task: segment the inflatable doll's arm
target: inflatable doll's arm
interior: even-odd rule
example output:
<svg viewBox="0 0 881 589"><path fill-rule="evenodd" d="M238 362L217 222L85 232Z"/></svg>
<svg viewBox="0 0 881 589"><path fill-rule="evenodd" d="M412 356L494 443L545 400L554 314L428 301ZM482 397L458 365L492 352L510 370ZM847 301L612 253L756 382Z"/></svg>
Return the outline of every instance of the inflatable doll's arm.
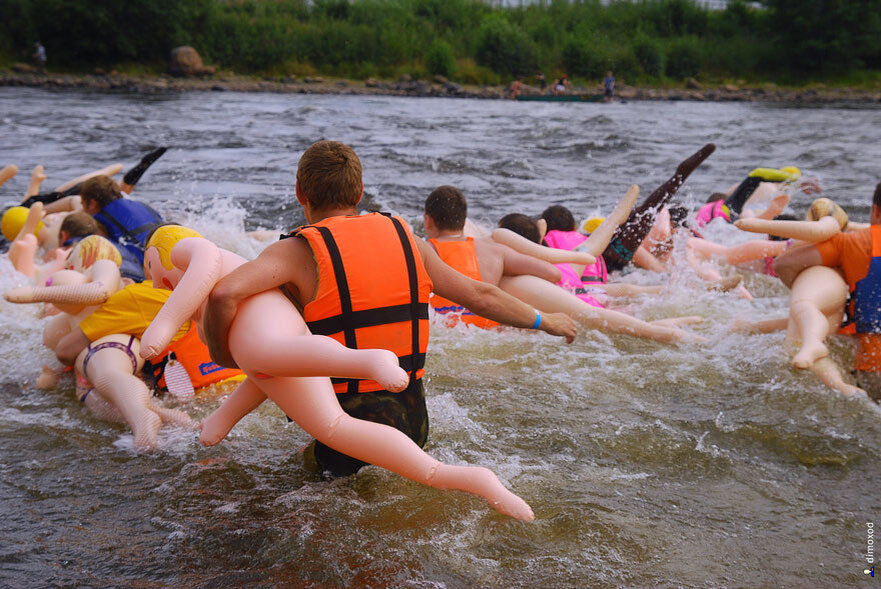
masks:
<svg viewBox="0 0 881 589"><path fill-rule="evenodd" d="M825 240L840 232L841 228L838 221L832 217L824 217L816 221L804 221L768 220L755 218L751 219L742 219L735 222L736 226L742 230L800 240L812 243L817 243Z"/></svg>
<svg viewBox="0 0 881 589"><path fill-rule="evenodd" d="M639 186L634 184L630 186L624 196L613 211L608 215L599 227L591 233L590 237L585 242L580 245L579 249L590 253L595 256L601 255L608 245L619 225L627 220L640 192Z"/></svg>
<svg viewBox="0 0 881 589"><path fill-rule="evenodd" d="M167 346L180 327L193 316L221 277L222 269L222 254L220 249L209 240L199 237L187 237L176 243L171 251L171 261L176 268L171 270L166 269L156 260L148 260L147 274L153 281L156 287L173 287L172 293L141 338L141 357L148 359L156 356ZM175 275L181 275L177 284L173 284ZM147 257L154 258L150 253L151 246L148 250Z"/></svg>
<svg viewBox="0 0 881 589"><path fill-rule="evenodd" d="M47 178L42 165L36 165L32 172L31 179L25 195L26 199L39 193L40 186Z"/></svg>
<svg viewBox="0 0 881 589"><path fill-rule="evenodd" d="M14 303L25 303L46 302L57 304L84 306L100 305L107 301L111 295L119 289L120 281L119 269L113 261L107 260L97 260L91 268L92 278L90 282L80 284L52 285L41 287L19 287L6 292L4 296L7 301Z"/></svg>
<svg viewBox="0 0 881 589"><path fill-rule="evenodd" d="M65 183L57 187L54 191L60 193L64 192L85 181L95 176L102 175L112 176L120 172L124 168L123 164L113 164L101 169L84 174Z"/></svg>
<svg viewBox="0 0 881 589"><path fill-rule="evenodd" d="M772 220L776 217L781 214L790 200L790 196L785 193L780 193L772 199L770 203L766 209L755 217L761 219Z"/></svg>
<svg viewBox="0 0 881 589"><path fill-rule="evenodd" d="M10 179L15 176L18 170L17 166L13 164L9 164L0 170L0 186Z"/></svg>
<svg viewBox="0 0 881 589"><path fill-rule="evenodd" d="M585 252L570 251L542 246L531 241L505 228L496 228L491 234L493 241L507 246L519 253L534 257L554 264L561 263L572 263L585 265L595 263L595 257Z"/></svg>

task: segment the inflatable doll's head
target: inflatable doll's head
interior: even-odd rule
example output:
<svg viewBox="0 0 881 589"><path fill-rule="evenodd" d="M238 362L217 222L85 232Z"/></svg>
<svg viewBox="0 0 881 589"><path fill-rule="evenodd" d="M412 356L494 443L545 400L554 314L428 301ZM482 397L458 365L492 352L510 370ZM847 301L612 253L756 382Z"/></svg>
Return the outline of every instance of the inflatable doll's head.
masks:
<svg viewBox="0 0 881 589"><path fill-rule="evenodd" d="M70 252L65 263L65 268L79 272L83 272L89 268L98 260L106 259L114 262L119 267L122 262L121 254L115 246L110 241L103 237L96 235L91 235L78 242Z"/></svg>
<svg viewBox="0 0 881 589"><path fill-rule="evenodd" d="M28 208L21 206L13 206L4 212L0 221L0 230L5 238L9 241L13 241L24 226L26 220L29 212ZM33 234L37 235L44 225L41 221Z"/></svg>
<svg viewBox="0 0 881 589"><path fill-rule="evenodd" d="M178 283L184 271L175 267L171 260L171 253L175 245L184 238L203 236L194 230L178 225L169 224L161 226L154 231L148 240L145 252L144 261L145 276L153 281L154 286L172 290Z"/></svg>
<svg viewBox="0 0 881 589"><path fill-rule="evenodd" d="M827 216L833 217L839 224L842 231L845 229L848 223L848 215L840 206L830 199L826 198L817 198L811 205L807 212L806 217L807 221L815 221Z"/></svg>

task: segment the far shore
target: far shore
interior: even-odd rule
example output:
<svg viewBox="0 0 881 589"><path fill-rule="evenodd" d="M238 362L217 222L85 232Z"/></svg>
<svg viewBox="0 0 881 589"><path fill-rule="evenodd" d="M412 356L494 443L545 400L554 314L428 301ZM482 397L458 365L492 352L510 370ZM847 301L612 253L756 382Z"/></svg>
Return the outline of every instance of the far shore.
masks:
<svg viewBox="0 0 881 589"><path fill-rule="evenodd" d="M148 76L98 72L90 75L48 72L17 71L0 69L0 86L19 86L58 89L87 89L152 94L157 93L202 91L263 92L311 94L343 94L496 99L511 99L508 88L503 86L477 86L461 85L438 76L431 80L415 80L405 76L396 81L378 80L355 81L322 77L252 77L223 72L207 77L173 77L167 74ZM803 89L784 88L771 84L757 86L728 84L718 85L702 84L690 79L679 88L634 87L618 83L615 95L619 100L766 102L789 103L881 103L881 90L829 87L819 84ZM596 95L601 93L601 87L576 87L570 94ZM521 94L539 94L539 89L526 86Z"/></svg>

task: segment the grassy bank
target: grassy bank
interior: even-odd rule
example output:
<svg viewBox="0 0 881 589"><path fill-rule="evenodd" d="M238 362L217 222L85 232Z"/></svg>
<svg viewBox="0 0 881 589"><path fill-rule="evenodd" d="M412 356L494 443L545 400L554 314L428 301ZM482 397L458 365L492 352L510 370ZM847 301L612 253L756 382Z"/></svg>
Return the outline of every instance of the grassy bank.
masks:
<svg viewBox="0 0 881 589"><path fill-rule="evenodd" d="M576 84L593 85L608 69L632 85L672 87L691 77L709 83L805 85L812 83L876 88L881 70L881 0L850 0L846 2L767 0L761 8L735 0L723 11L710 11L689 0L648 0L602 4L597 0L573 1L554 0L513 7L496 7L474 0L307 0L130 0L113 4L98 0L4 0L6 17L0 25L0 54L5 64L29 59L38 38L48 50L51 69L88 72L98 69L155 74L165 70L169 49L182 44L195 46L206 62L234 72L271 76L332 76L357 80L375 78L396 80L405 74L420 80L440 75L462 84L499 85L521 75L529 82L541 70L550 80L566 72Z"/></svg>

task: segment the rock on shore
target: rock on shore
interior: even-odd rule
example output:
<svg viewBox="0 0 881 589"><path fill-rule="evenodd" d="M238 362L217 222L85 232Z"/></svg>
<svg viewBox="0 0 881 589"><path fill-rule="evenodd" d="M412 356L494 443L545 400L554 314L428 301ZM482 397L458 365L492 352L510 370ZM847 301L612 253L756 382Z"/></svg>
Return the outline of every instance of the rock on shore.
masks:
<svg viewBox="0 0 881 589"><path fill-rule="evenodd" d="M430 80L414 80L405 75L398 81L369 79L365 81L329 80L318 77L299 78L291 76L279 78L240 76L227 72L195 78L176 77L166 74L155 76L136 76L96 70L95 74L83 75L50 73L42 74L31 71L0 70L0 86L16 86L105 90L144 93L207 91L266 92L317 94L355 94L478 98L487 99L505 99L509 95L506 87L463 86L440 77ZM771 84L756 88L743 88L729 84L714 87L703 83L700 88L665 89L655 88L639 88L621 85L616 90L616 97L626 100L795 102L800 103L881 102L881 91L845 88L827 88L791 89L779 88ZM600 93L599 88L576 88L576 92L587 94ZM527 86L524 93L539 92Z"/></svg>

